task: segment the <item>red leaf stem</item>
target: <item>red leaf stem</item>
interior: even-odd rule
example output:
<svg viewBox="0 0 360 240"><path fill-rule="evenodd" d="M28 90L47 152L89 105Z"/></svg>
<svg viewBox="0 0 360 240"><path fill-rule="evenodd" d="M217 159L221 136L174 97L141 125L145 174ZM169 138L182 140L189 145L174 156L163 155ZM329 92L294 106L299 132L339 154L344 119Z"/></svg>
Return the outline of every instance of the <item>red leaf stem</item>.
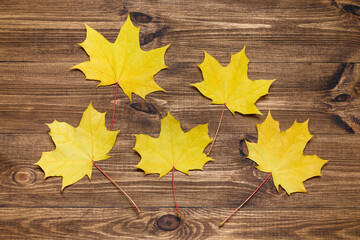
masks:
<svg viewBox="0 0 360 240"><path fill-rule="evenodd" d="M180 215L176 199L175 187L174 182L174 167L173 165L172 172L172 180L173 192L175 204L177 212L177 215L180 219Z"/></svg>
<svg viewBox="0 0 360 240"><path fill-rule="evenodd" d="M252 197L261 187L270 177L272 173L269 173L269 174L265 179L257 188L241 205L237 208L223 221L219 224L220 227L223 226L224 223L233 215L244 205L249 201Z"/></svg>
<svg viewBox="0 0 360 240"><path fill-rule="evenodd" d="M122 191L122 192L129 200L136 208L139 213L140 213L140 209L138 207L128 194L113 180L103 171L96 165L94 161L92 161L93 165L106 177L120 190Z"/></svg>
<svg viewBox="0 0 360 240"><path fill-rule="evenodd" d="M119 84L117 82L116 84L115 97L113 107L113 111L111 125L110 131L112 131L114 119L115 113L116 104L117 94Z"/></svg>
<svg viewBox="0 0 360 240"><path fill-rule="evenodd" d="M215 135L214 139L213 140L208 153L207 152L207 156L209 156L211 152L216 139L219 131L220 129L221 123L223 118L224 112L226 105L225 103L223 106L223 107L220 119L218 125Z"/></svg>

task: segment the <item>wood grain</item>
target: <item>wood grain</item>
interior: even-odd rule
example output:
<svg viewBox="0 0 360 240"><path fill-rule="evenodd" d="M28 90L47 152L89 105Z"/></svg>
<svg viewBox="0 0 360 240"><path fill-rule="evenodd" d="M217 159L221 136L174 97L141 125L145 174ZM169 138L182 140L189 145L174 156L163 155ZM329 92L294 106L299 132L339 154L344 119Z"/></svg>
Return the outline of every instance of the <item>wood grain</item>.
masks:
<svg viewBox="0 0 360 240"><path fill-rule="evenodd" d="M360 229L358 224L349 219L358 217L353 210L333 210L333 214L339 217L335 219L324 219L329 211L318 209L303 209L303 212L290 210L280 210L264 209L260 211L255 209L245 210L236 216L223 228L217 227L222 212L231 211L227 208L220 209L216 208L190 208L182 209L183 218L175 231L160 231L156 221L163 215L167 213L168 209L160 208L150 209L138 216L127 209L111 208L100 209L96 208L9 208L6 212L6 216L0 220L0 228L3 236L9 239L15 236L19 239L44 239L63 238L65 230L68 238L84 239L88 238L95 239L140 239L226 239L230 238L253 239L261 238L285 239L289 238L296 239L357 239Z"/></svg>
<svg viewBox="0 0 360 240"><path fill-rule="evenodd" d="M360 239L360 159L360 37L360 3L354 0L284 1L271 1L199 0L195 1L157 0L114 1L110 0L82 1L9 0L0 2L0 233L0 239ZM164 58L169 68L157 74L154 79L166 92L151 93L144 100L134 95L132 103L120 90L117 98L114 128L121 131L108 160L99 162L99 166L130 194L141 208L142 213L138 214L124 196L99 172L94 169L91 182L85 178L61 192L61 178L52 177L44 180L44 172L33 164L38 161L42 152L54 150L54 146L45 123L50 123L55 119L77 126L83 112L91 100L96 109L106 113L106 126L110 127L115 86L97 87L97 81L86 81L84 74L69 68L89 58L77 44L85 39L85 23L97 30L110 41L114 41L128 13L135 25L141 27L139 39L143 49L148 50L172 43ZM176 171L175 180L178 202L182 217L180 221L167 215L175 216L170 174L159 180L157 175L145 175L134 167L141 158L133 149L135 142L134 134L144 133L157 138L160 128L160 121L169 111L179 120L185 132L199 124L209 123L210 137L214 134L222 108L201 95L191 84L203 80L198 65L203 61L205 49L225 67L229 62L230 56L245 47L250 61L248 74L251 79L276 79L268 95L258 101L257 106L264 115L255 116L233 115L226 110L220 132L211 156L215 160L205 165L204 171L191 171L189 177ZM321 158L330 160L323 168L321 177L312 178L304 183L308 194L298 193L288 196L282 188L278 193L270 180L222 229L218 227L219 222L245 199L260 184L267 174L256 170L252 161L246 158L244 139L257 141L256 124L264 120L269 109L284 131L296 120L300 122L310 119L309 128L314 136L305 149L305 154L316 154Z"/></svg>

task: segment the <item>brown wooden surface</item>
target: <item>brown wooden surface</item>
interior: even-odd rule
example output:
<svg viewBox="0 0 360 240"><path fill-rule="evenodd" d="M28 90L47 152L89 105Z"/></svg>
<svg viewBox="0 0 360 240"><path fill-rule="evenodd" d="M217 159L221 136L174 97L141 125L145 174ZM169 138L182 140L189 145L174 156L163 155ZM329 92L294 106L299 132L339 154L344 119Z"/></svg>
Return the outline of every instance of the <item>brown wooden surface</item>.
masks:
<svg viewBox="0 0 360 240"><path fill-rule="evenodd" d="M0 0L0 239L360 239L360 233L360 30L360 2L353 0L304 0L264 1L208 0L186 1L164 0L153 1L147 0L126 1L106 0L89 1L23 0ZM249 78L276 79L267 96L260 99L257 106L265 115L269 108L283 131L296 120L301 122L310 119L309 128L314 137L305 148L305 154L315 154L330 161L322 170L323 176L304 182L309 193L298 193L288 196L282 188L278 194L271 180L221 229L217 224L251 193L267 175L255 169L253 162L245 158L244 139L256 140L256 123L261 123L266 116L246 116L225 112L222 128L212 154L214 161L206 164L203 171L191 171L189 177L176 171L175 182L182 220L174 231L163 231L167 223L178 224L160 217L175 214L170 173L159 181L157 175L145 175L134 167L141 158L132 149L135 143L134 134L142 133L157 136L160 129L160 120L169 111L180 121L183 129L187 131L197 125L209 122L210 136L214 134L222 106L214 105L189 84L201 81L202 77L197 65L202 62L204 49L226 66L231 54L240 51L245 44L249 60ZM89 58L77 44L85 40L85 23L102 33L109 41L114 41L128 13L135 25L142 27L140 38L144 51L172 43L164 59L169 67L155 76L156 82L167 91L148 94L146 103L136 95L132 104L122 91L118 94L114 129L122 129L108 160L100 162L99 166L126 190L140 206L142 213L138 214L124 196L94 168L92 182L85 178L61 192L61 179L54 177L45 180L43 171L33 164L39 160L42 152L54 150L54 146L45 124L57 119L76 126L90 101L100 112L107 111L106 124L110 125L115 86L96 88L97 82L87 81L81 71L70 71L69 68Z"/></svg>

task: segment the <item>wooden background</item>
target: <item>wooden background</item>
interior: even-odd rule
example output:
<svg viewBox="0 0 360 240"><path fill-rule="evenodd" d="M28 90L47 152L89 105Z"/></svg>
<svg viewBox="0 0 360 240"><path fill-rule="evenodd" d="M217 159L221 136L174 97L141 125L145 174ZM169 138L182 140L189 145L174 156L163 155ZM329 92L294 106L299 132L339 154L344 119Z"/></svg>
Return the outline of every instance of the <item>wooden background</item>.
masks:
<svg viewBox="0 0 360 240"><path fill-rule="evenodd" d="M81 1L31 0L2 0L0 6L0 239L360 239L360 112L360 27L360 2L353 0L272 0L268 1L204 0L189 1L157 0L118 1L114 0ZM331 161L322 168L323 175L304 182L309 193L298 193L288 196L282 188L278 194L270 179L261 189L227 224L220 229L217 224L251 193L268 174L255 170L254 163L245 157L244 139L256 141L256 123L262 122L266 116L247 116L225 112L222 128L212 154L215 161L206 164L203 171L192 171L189 177L177 171L175 177L178 202L182 216L179 226L170 232L163 229L175 227L178 222L170 218L165 223L158 218L168 214L175 214L170 173L159 181L157 175L145 175L134 167L141 158L134 150L135 134L143 133L156 137L160 129L160 120L169 110L180 122L186 132L198 124L209 123L210 135L214 135L222 106L212 104L189 84L202 81L202 76L197 64L202 63L205 49L225 66L229 63L230 54L239 52L245 45L249 61L249 79L276 79L267 96L260 99L257 106L265 114L270 109L284 131L296 120L301 122L310 118L309 128L314 137L306 147L305 154L314 154ZM99 166L130 194L143 210L139 215L124 196L94 167L91 183L86 177L61 192L61 178L53 177L44 180L44 172L35 165L43 152L53 150L54 146L45 123L50 123L55 119L77 126L90 100L98 111L107 111L106 124L109 129L114 98L115 86L98 87L96 81L86 81L82 72L68 69L89 58L77 44L85 39L85 23L97 30L113 43L128 13L135 24L141 27L141 43L144 51L172 43L164 58L169 67L155 76L156 83L168 91L148 94L146 102L134 95L132 104L121 90L117 98L114 129L122 129L108 160L99 162Z"/></svg>

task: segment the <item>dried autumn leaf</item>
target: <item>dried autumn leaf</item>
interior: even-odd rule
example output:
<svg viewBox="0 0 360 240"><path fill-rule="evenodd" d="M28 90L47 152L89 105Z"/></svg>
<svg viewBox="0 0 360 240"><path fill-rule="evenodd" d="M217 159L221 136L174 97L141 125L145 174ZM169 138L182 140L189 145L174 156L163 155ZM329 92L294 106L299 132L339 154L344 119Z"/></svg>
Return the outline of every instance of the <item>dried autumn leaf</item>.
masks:
<svg viewBox="0 0 360 240"><path fill-rule="evenodd" d="M142 159L136 167L142 169L145 173L145 174L158 173L160 178L169 172L173 167L178 170L186 174L189 174L189 170L196 169L202 170L203 165L212 159L203 152L206 146L212 141L208 135L208 124L200 125L197 126L186 133L181 130L180 123L169 112L166 117L161 120L161 129L159 138L153 138L147 135L136 135L136 144L134 149L141 155Z"/></svg>
<svg viewBox="0 0 360 240"><path fill-rule="evenodd" d="M270 173L265 179L249 197L224 220L220 223L220 227L234 214L252 198L252 197L272 175L273 181L277 191L280 185L284 188L288 195L295 192L306 192L303 182L308 179L315 176L321 176L321 169L327 161L319 158L315 155L303 155L303 151L307 143L312 137L308 130L308 121L301 123L296 122L285 132L280 131L279 122L273 119L269 110L268 116L263 123L257 125L258 133L258 143L252 143L245 141L249 151L248 158L252 160L258 164L257 168L261 171Z"/></svg>
<svg viewBox="0 0 360 240"><path fill-rule="evenodd" d="M79 127L75 128L64 122L55 121L48 125L51 131L49 133L53 140L56 146L55 150L48 152L43 152L41 159L35 164L40 166L45 171L45 178L51 176L62 176L62 189L76 182L81 179L86 175L91 179L91 177L93 162L103 160L109 158L107 154L112 148L114 144L119 131L108 131L105 126L105 113L100 113L95 110L91 103L83 114Z"/></svg>
<svg viewBox="0 0 360 240"><path fill-rule="evenodd" d="M90 61L81 63L73 67L82 71L88 80L96 80L100 81L99 86L105 85L109 85L118 83L130 100L132 92L144 98L148 94L155 91L165 91L155 83L153 76L162 69L167 68L164 61L164 55L169 45L149 51L144 51L140 48L139 37L139 28L135 27L128 16L127 20L122 27L116 40L113 44L109 42L99 33L90 27L86 25L87 32L87 36L84 42L80 44L90 57Z"/></svg>
<svg viewBox="0 0 360 240"><path fill-rule="evenodd" d="M289 195L295 192L306 192L303 182L308 179L315 176L321 176L321 168L328 161L319 158L315 155L303 155L303 151L307 143L312 137L308 130L308 121L301 123L294 122L294 124L285 132L280 131L279 122L273 119L269 111L268 115L263 123L257 125L258 133L258 142L254 143L246 142L249 152L248 158L252 160L258 164L257 169L264 172L271 172L276 190L279 190L279 184L283 187Z"/></svg>
<svg viewBox="0 0 360 240"><path fill-rule="evenodd" d="M153 138L147 135L136 135L136 144L134 148L141 156L141 160L136 167L143 170L147 174L155 173L159 174L159 179L168 173L171 169L175 202L178 214L180 216L177 206L175 194L174 179L174 168L186 174L189 174L189 170L196 169L201 170L206 162L213 160L205 154L203 152L206 146L212 141L208 135L208 124L200 125L197 126L186 133L183 132L180 126L180 122L175 119L169 112L166 117L161 120L161 129L159 138Z"/></svg>
<svg viewBox="0 0 360 240"><path fill-rule="evenodd" d="M260 97L267 94L270 86L274 80L258 80L252 81L247 77L248 63L249 61L245 54L245 46L240 52L234 55L231 55L231 60L228 66L224 67L214 58L205 51L205 59L199 66L203 75L203 81L192 85L196 87L203 95L213 100L211 104L225 104L228 109L234 114L237 112L244 114L261 114L261 112L256 108L255 103Z"/></svg>

